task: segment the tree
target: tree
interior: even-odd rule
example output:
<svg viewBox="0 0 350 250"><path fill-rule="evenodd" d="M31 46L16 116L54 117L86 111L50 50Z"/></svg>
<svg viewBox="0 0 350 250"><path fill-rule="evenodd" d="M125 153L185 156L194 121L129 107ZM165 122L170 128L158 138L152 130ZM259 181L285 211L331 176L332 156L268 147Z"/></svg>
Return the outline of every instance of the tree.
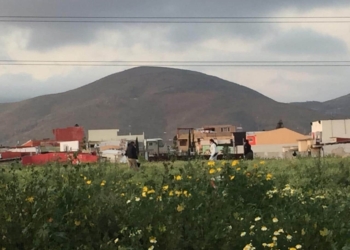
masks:
<svg viewBox="0 0 350 250"><path fill-rule="evenodd" d="M173 139L173 144L172 148L175 150L177 150L178 146L177 144L178 142L176 134Z"/></svg>
<svg viewBox="0 0 350 250"><path fill-rule="evenodd" d="M138 156L139 154L139 146L138 137L136 137L135 145L136 147L136 152Z"/></svg>
<svg viewBox="0 0 350 250"><path fill-rule="evenodd" d="M276 129L283 128L284 127L283 123L284 122L280 119L278 123L277 124Z"/></svg>

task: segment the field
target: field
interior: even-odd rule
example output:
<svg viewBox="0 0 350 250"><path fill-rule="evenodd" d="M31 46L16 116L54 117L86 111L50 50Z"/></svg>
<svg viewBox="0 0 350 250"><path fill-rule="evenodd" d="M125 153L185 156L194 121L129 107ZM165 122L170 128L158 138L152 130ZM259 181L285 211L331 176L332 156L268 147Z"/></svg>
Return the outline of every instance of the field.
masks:
<svg viewBox="0 0 350 250"><path fill-rule="evenodd" d="M144 163L138 172L129 170L127 166L110 164L76 166L55 164L42 167L23 168L16 164L0 166L0 249L151 249L187 250L212 249L292 249L343 250L350 249L350 159L332 158L306 159L255 161L222 161L212 162L204 161L156 163Z"/></svg>

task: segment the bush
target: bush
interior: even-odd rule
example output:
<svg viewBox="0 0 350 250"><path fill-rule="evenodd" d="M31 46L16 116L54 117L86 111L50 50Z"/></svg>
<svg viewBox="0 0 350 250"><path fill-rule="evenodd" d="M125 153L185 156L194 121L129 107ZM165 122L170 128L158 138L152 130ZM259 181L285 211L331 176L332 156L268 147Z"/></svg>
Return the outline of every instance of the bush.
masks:
<svg viewBox="0 0 350 250"><path fill-rule="evenodd" d="M3 168L0 178L0 237L1 247L7 249L189 249L319 249L346 249L349 245L350 224L348 220L348 209L350 204L349 187L346 181L349 177L349 166L341 159L320 162L304 159L289 161L260 161L206 162L202 161L155 164L144 165L139 172L134 172L123 166L104 165L98 166L85 165L81 166L55 165L22 169L18 167Z"/></svg>

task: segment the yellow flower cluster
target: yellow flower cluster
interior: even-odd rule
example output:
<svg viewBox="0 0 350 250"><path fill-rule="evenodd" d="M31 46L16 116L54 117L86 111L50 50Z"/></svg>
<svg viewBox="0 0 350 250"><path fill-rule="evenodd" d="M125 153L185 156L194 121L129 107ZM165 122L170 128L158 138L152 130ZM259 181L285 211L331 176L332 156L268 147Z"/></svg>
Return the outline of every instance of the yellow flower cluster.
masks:
<svg viewBox="0 0 350 250"><path fill-rule="evenodd" d="M107 181L103 180L100 185L103 186L105 186L106 182Z"/></svg>

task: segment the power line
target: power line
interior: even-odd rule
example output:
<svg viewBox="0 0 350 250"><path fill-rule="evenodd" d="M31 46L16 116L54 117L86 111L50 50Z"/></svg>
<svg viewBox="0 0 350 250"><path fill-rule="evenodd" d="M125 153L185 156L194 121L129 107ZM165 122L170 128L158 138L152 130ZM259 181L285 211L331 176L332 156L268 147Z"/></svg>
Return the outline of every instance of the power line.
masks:
<svg viewBox="0 0 350 250"><path fill-rule="evenodd" d="M31 18L42 19L350 19L350 16L308 16L304 17L298 16L289 16L291 17L283 16L278 16L274 17L270 16L245 16L247 17L242 16L238 17L220 16L200 16L196 17L190 16L169 16L165 17L157 16L159 17L149 16L143 16L145 17L137 16L128 16L130 17L124 16L24 16L20 15L4 16L3 14L0 18L14 18L27 19Z"/></svg>
<svg viewBox="0 0 350 250"><path fill-rule="evenodd" d="M297 23L304 24L308 23L312 24L329 23L350 23L350 21L148 21L142 20L138 21L128 20L0 20L1 23L104 23L127 24L136 24L134 23L143 24L290 24Z"/></svg>
<svg viewBox="0 0 350 250"><path fill-rule="evenodd" d="M15 63L206 63L210 64L217 63L223 64L232 63L261 63L265 64L272 63L326 63L350 63L350 60L279 60L281 61L275 60L221 60L215 61L217 60L109 60L111 61L105 60L91 60L93 61L87 60L18 60L0 59L0 62Z"/></svg>
<svg viewBox="0 0 350 250"><path fill-rule="evenodd" d="M137 67L141 66L152 67L346 67L350 66L350 64L220 64L188 64L184 65L178 64L160 64L156 65L156 64L152 65L132 64L56 64L42 63L38 64L24 63L0 63L1 66L77 66L81 67L82 66L87 67L85 66L96 67Z"/></svg>

